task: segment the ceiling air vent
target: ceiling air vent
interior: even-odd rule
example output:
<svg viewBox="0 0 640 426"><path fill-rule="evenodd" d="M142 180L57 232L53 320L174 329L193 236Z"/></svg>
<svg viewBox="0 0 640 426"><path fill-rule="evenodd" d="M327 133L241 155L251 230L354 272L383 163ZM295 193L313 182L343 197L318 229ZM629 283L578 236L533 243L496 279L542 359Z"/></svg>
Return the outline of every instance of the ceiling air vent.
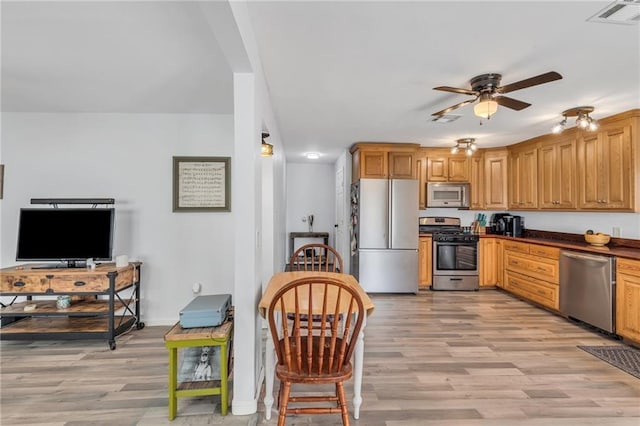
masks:
<svg viewBox="0 0 640 426"><path fill-rule="evenodd" d="M460 115L440 115L442 116L437 116L431 120L432 122L443 123L449 123L454 121L460 118L462 116Z"/></svg>
<svg viewBox="0 0 640 426"><path fill-rule="evenodd" d="M605 8L586 20L592 22L609 23L631 25L637 25L640 21L640 0L619 0L610 4Z"/></svg>

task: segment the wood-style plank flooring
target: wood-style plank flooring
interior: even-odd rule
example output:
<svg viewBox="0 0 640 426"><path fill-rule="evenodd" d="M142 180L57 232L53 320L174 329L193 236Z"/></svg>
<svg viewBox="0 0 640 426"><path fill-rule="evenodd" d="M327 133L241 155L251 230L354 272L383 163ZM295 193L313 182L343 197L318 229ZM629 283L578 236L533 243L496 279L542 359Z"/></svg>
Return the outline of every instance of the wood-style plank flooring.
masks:
<svg viewBox="0 0 640 426"><path fill-rule="evenodd" d="M640 380L579 349L575 345L611 345L619 342L495 290L485 290L478 292L422 292L418 295L374 295L375 311L368 321L365 337L366 345L361 416L353 425L463 425L640 425ZM104 341L4 341L0 343L1 425L192 425L211 424L234 425L275 425L277 417L275 410L270 421L265 421L262 400L256 415L220 417L219 397L183 398L178 401L178 417L172 422L167 421L167 373L168 357L162 336L170 327L148 327L117 338L117 350L111 351ZM340 424L339 415L293 416L287 419L287 425L319 425ZM351 383L346 386L351 400Z"/></svg>

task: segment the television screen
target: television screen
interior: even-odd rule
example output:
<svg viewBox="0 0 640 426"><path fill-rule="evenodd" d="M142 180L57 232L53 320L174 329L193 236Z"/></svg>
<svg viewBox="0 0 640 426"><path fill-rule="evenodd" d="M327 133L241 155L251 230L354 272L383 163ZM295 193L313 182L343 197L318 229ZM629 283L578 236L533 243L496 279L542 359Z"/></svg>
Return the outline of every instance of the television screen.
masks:
<svg viewBox="0 0 640 426"><path fill-rule="evenodd" d="M89 258L96 260L111 260L114 220L114 208L96 208L86 209L72 208L32 209L26 208L20 210L20 215L16 261L66 261L70 267L77 261L84 261Z"/></svg>

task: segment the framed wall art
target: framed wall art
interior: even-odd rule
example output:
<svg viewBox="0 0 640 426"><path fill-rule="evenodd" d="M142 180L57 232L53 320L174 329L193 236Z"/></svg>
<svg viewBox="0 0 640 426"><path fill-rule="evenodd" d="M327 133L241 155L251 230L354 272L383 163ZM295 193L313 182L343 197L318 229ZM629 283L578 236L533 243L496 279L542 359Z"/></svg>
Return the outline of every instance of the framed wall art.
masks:
<svg viewBox="0 0 640 426"><path fill-rule="evenodd" d="M173 156L173 212L231 212L231 188L230 157L179 157Z"/></svg>

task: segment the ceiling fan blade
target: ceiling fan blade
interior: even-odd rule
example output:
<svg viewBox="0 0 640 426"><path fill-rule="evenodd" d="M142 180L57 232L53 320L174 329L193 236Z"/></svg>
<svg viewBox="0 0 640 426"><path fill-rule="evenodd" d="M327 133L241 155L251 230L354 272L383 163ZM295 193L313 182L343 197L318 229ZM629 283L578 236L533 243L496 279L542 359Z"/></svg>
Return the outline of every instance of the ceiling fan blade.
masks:
<svg viewBox="0 0 640 426"><path fill-rule="evenodd" d="M432 116L441 116L446 114L451 111L466 105L474 102L477 98L476 96L476 98L464 101L432 114Z"/></svg>
<svg viewBox="0 0 640 426"><path fill-rule="evenodd" d="M519 111L526 108L530 106L531 104L518 100L509 97L501 96L497 96L492 99L500 105L514 110Z"/></svg>
<svg viewBox="0 0 640 426"><path fill-rule="evenodd" d="M461 94L465 94L469 95L474 96L478 95L478 92L473 90L468 89L464 89L447 86L439 86L434 88L433 89L433 90L437 90L455 93Z"/></svg>
<svg viewBox="0 0 640 426"><path fill-rule="evenodd" d="M557 80L562 79L562 77L559 73L555 72L549 72L537 76L526 79L513 83L497 88L497 93L508 93L513 91L518 90L537 85L546 83Z"/></svg>

